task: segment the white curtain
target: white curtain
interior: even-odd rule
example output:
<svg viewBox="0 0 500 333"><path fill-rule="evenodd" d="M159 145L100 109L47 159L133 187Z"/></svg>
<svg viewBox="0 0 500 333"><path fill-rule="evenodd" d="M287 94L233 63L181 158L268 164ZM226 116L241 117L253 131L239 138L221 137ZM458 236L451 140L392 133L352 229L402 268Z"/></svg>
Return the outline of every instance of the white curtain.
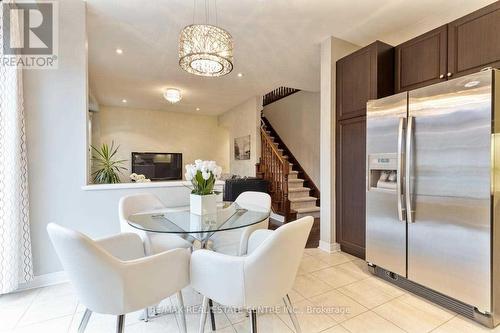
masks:
<svg viewBox="0 0 500 333"><path fill-rule="evenodd" d="M0 295L17 289L20 283L33 280L32 257L29 225L28 182L25 125L23 103L22 70L11 66L5 66L0 61ZM0 42L3 37L2 7L0 4ZM11 36L19 38L19 34L11 34ZM15 24L10 27L15 28ZM3 48L0 47L1 54Z"/></svg>

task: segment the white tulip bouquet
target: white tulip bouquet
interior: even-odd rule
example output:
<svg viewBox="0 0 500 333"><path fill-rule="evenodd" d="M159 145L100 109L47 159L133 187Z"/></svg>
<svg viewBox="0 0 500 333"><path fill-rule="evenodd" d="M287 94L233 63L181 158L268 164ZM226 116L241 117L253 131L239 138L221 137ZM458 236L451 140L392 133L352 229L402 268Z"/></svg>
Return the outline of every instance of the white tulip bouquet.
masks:
<svg viewBox="0 0 500 333"><path fill-rule="evenodd" d="M222 172L222 168L217 165L215 161L208 161L196 160L193 164L189 164L185 166L186 170L185 176L186 180L191 181L193 188L191 193L198 195L209 195L215 193L213 191L216 180L220 178Z"/></svg>

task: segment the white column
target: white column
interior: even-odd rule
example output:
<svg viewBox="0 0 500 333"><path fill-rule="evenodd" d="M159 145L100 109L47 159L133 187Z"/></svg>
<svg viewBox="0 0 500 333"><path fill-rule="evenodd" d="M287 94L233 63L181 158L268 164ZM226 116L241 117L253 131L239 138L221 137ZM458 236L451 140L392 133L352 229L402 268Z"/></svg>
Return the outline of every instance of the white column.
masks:
<svg viewBox="0 0 500 333"><path fill-rule="evenodd" d="M320 90L320 109L320 187L321 197L320 226L320 237L319 248L327 252L334 252L340 250L340 245L336 241L335 218L335 135L336 131L335 105L336 61L359 48L358 46L334 37L329 37L321 43Z"/></svg>

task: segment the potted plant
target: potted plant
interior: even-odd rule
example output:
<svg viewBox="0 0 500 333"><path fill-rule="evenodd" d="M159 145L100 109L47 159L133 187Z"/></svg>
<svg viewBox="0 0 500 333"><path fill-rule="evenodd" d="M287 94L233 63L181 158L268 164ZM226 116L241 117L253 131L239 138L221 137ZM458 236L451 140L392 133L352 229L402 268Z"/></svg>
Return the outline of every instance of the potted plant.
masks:
<svg viewBox="0 0 500 333"><path fill-rule="evenodd" d="M222 168L217 165L215 161L207 161L197 160L192 164L186 165L186 171L185 176L186 180L191 181L193 188L190 197L190 205L191 213L198 215L215 214L217 207L217 195L214 191L214 186L217 179L221 176Z"/></svg>
<svg viewBox="0 0 500 333"><path fill-rule="evenodd" d="M120 183L119 173L120 175L123 170L128 170L122 164L127 160L115 160L114 158L118 150L119 146L115 147L113 141L110 148L105 142L100 148L98 148L91 146L93 153L92 157L92 161L96 164L94 166L96 170L92 174L93 179L93 183L97 184L101 184Z"/></svg>

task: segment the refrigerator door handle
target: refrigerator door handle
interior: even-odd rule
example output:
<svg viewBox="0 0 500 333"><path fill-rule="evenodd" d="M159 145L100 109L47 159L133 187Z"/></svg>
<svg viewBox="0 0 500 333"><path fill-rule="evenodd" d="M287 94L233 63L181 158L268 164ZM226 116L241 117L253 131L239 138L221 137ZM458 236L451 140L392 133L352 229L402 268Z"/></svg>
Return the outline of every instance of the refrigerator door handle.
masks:
<svg viewBox="0 0 500 333"><path fill-rule="evenodd" d="M401 222L406 222L405 209L403 203L404 199L403 190L403 168L404 170L403 161L403 135L405 119L403 116L399 120L398 132L397 161L397 168L398 166L397 175L398 175L397 182L397 199L398 213L398 217Z"/></svg>
<svg viewBox="0 0 500 333"><path fill-rule="evenodd" d="M414 220L413 213L414 213L412 205L412 196L410 183L411 173L411 166L412 160L411 162L412 150L412 142L414 121L414 117L410 116L408 118L406 137L406 149L405 153L406 157L405 170L405 188L406 210L407 223L412 223Z"/></svg>

